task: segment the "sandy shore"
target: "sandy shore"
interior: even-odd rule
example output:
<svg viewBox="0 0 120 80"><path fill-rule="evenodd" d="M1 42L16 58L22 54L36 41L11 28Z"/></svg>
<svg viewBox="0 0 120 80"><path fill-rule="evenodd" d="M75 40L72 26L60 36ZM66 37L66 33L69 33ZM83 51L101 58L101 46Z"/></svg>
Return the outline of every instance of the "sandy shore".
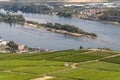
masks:
<svg viewBox="0 0 120 80"><path fill-rule="evenodd" d="M66 34L79 37L81 36L85 36L82 34L74 33L63 30L59 30L47 28L46 29L51 31L54 32L65 34Z"/></svg>
<svg viewBox="0 0 120 80"><path fill-rule="evenodd" d="M119 22L115 22L107 21L103 21L103 23L111 24L116 25L120 25L120 23Z"/></svg>
<svg viewBox="0 0 120 80"><path fill-rule="evenodd" d="M31 24L26 22L24 25L37 28L37 25Z"/></svg>

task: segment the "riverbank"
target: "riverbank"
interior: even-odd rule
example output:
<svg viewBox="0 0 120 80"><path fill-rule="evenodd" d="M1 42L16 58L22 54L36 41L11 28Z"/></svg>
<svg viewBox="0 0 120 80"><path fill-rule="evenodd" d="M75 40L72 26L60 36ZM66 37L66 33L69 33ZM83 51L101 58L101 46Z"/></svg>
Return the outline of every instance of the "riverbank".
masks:
<svg viewBox="0 0 120 80"><path fill-rule="evenodd" d="M108 24L119 25L120 25L120 23L118 22L107 21L103 21L96 18L94 17L96 16L92 17L81 17L78 15L73 15L70 17L64 17L67 18L77 18L86 20L97 21ZM53 14L56 16L59 16L55 14ZM65 16L60 16L63 17ZM49 13L49 15L50 15L50 14Z"/></svg>
<svg viewBox="0 0 120 80"><path fill-rule="evenodd" d="M75 17L76 18L84 19L85 20L97 21L102 23L105 23L106 24L120 25L120 23L119 22L112 22L112 21L102 21L95 18L80 18L80 17ZM74 17L73 17L74 18Z"/></svg>
<svg viewBox="0 0 120 80"><path fill-rule="evenodd" d="M66 34L79 37L81 36L85 36L83 34L73 33L63 30L58 30L54 29L46 28L47 30L58 33Z"/></svg>
<svg viewBox="0 0 120 80"><path fill-rule="evenodd" d="M120 25L120 23L116 21L107 21L98 19L97 16L90 17L88 16L82 16L82 17L78 15L73 15L72 18L78 18L86 20L96 21L108 24L119 25Z"/></svg>
<svg viewBox="0 0 120 80"><path fill-rule="evenodd" d="M120 25L120 23L119 22L115 22L107 21L100 21L103 23L116 25Z"/></svg>

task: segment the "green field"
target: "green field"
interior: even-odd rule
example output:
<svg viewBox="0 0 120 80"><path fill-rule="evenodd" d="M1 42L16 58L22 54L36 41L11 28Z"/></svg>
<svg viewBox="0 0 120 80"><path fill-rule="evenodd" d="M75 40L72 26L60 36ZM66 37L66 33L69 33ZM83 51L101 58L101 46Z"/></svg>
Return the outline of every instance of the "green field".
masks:
<svg viewBox="0 0 120 80"><path fill-rule="evenodd" d="M45 76L49 76L54 77L48 80L120 80L120 59L119 52L109 51L101 51L83 50L66 50L64 51L51 52L35 53L16 54L0 54L0 80L33 80L36 78L41 78ZM67 66L65 66L65 63L70 64ZM39 79L41 80L43 79Z"/></svg>
<svg viewBox="0 0 120 80"><path fill-rule="evenodd" d="M56 76L56 78L50 80L61 80L61 78L64 78L62 80L120 80L120 72L108 71L93 69L91 69L87 68L89 69L85 68L79 68L71 70L58 73L57 73L52 76Z"/></svg>
<svg viewBox="0 0 120 80"><path fill-rule="evenodd" d="M105 59L100 60L103 61L113 63L120 64L120 56L118 56L114 57Z"/></svg>

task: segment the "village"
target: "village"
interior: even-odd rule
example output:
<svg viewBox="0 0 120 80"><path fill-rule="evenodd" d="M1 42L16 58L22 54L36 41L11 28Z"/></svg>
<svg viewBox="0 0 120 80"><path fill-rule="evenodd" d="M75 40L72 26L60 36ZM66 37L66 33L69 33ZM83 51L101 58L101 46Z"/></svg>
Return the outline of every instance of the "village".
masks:
<svg viewBox="0 0 120 80"><path fill-rule="evenodd" d="M42 5L44 5L51 9L56 9L55 5L56 6L58 7L58 9L64 10L62 11L66 10L67 13L71 14L70 18L71 16L74 17L85 19L96 20L97 14L101 13L106 10L112 8L119 8L120 6L120 1L114 1L112 2L97 2L91 3L93 2L89 3L91 2L86 3L82 2L67 2L59 3L53 4L55 3L47 3ZM52 15L54 15L58 14L58 12L52 12ZM62 15L65 17L67 16ZM68 12L67 10L68 8Z"/></svg>
<svg viewBox="0 0 120 80"><path fill-rule="evenodd" d="M35 48L32 48L20 43L16 43L12 41L8 41L3 39L0 37L0 53L27 53L27 52L31 53L44 52L51 52L55 50L49 49Z"/></svg>
<svg viewBox="0 0 120 80"><path fill-rule="evenodd" d="M107 9L120 7L120 1L116 1L114 2L103 2L89 3L66 3L62 6L67 7L79 7L84 9L82 10L76 9L78 10L74 10L72 11L76 13L77 14L73 16L78 17L84 19L88 19L95 20L97 16L97 14L102 13L102 11L103 11Z"/></svg>

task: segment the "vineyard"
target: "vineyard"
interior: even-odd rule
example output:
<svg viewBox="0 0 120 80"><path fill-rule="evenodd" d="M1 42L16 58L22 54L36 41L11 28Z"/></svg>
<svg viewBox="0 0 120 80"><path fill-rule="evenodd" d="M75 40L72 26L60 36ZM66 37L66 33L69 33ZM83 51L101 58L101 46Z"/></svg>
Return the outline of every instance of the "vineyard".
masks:
<svg viewBox="0 0 120 80"><path fill-rule="evenodd" d="M0 54L0 80L120 80L120 53L115 51L104 51L96 50L98 51L90 50L67 50L63 51L51 52L35 53L15 54L9 54L11 53L5 54ZM46 76L48 77L46 79L42 79Z"/></svg>

